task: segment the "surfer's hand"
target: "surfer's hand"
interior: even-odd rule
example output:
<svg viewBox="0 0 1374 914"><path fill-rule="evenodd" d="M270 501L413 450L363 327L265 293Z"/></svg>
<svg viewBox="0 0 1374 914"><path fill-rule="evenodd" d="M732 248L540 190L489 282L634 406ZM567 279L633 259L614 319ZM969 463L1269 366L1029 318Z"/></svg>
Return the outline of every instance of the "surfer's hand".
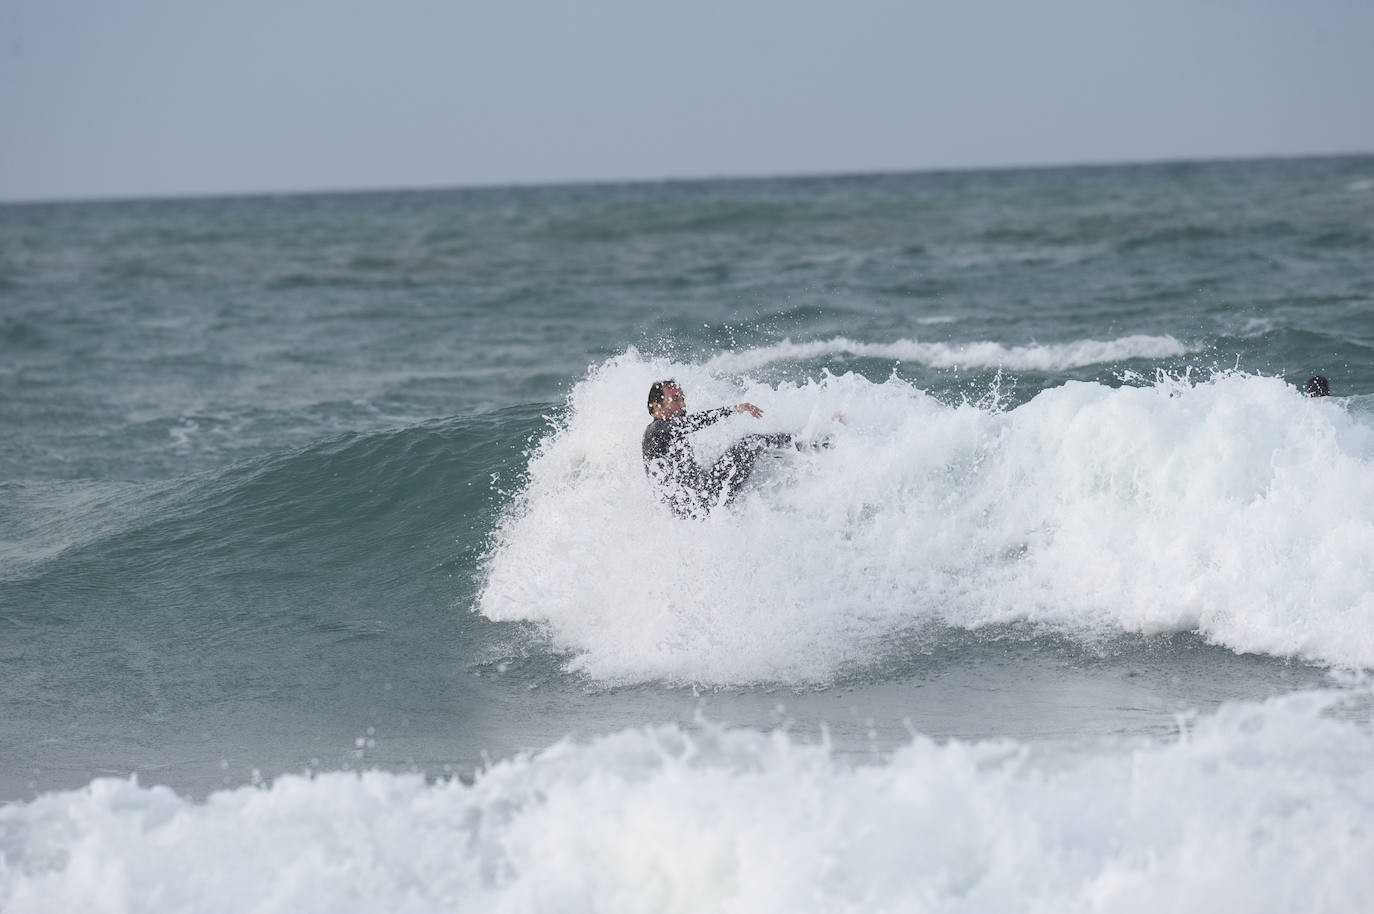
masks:
<svg viewBox="0 0 1374 914"><path fill-rule="evenodd" d="M764 412L752 403L744 402L733 406L735 412L748 412L755 418L761 418Z"/></svg>

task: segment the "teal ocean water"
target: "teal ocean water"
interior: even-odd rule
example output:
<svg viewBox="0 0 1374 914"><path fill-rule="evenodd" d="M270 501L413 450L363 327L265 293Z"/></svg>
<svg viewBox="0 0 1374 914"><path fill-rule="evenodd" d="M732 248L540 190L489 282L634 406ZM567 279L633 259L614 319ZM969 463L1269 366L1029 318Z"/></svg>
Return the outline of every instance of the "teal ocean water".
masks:
<svg viewBox="0 0 1374 914"><path fill-rule="evenodd" d="M7 910L517 911L1162 910L1364 910L1374 878L1374 366L1374 157L750 180L0 206L0 908ZM750 400L764 417L735 416L694 436L702 462L752 431L831 437L832 449L764 459L740 499L702 521L677 520L649 489L638 453L649 383L678 379L693 410ZM1329 378L1331 397L1302 396L1312 374Z"/></svg>

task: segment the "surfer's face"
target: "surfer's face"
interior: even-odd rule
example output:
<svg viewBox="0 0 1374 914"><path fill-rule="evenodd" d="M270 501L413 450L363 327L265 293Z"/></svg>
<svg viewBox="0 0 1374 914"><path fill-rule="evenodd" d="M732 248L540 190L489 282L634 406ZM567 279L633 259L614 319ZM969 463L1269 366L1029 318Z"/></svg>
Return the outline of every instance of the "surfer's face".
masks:
<svg viewBox="0 0 1374 914"><path fill-rule="evenodd" d="M672 417L681 415L686 412L685 403L685 397L680 387L675 384L664 385L663 392L663 399L660 405L662 417Z"/></svg>

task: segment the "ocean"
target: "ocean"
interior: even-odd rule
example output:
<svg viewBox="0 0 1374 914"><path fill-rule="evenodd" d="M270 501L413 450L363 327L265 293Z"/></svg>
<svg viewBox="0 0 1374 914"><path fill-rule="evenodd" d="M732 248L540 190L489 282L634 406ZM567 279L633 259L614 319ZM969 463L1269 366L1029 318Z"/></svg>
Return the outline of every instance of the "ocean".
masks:
<svg viewBox="0 0 1374 914"><path fill-rule="evenodd" d="M1374 892L1374 220L1374 156L1010 170L0 206L0 910L186 912L1365 911ZM649 384L673 377L693 410L750 401L763 417L738 414L692 435L702 463L747 433L784 431L831 447L765 455L738 499L701 519L677 519L649 487L640 454ZM1314 374L1329 378L1331 397L1302 395Z"/></svg>

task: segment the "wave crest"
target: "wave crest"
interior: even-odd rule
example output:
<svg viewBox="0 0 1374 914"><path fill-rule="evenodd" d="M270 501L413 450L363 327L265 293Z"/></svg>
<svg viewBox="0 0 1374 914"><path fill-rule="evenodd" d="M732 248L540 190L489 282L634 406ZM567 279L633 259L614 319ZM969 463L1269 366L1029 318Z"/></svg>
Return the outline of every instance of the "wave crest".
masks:
<svg viewBox="0 0 1374 914"><path fill-rule="evenodd" d="M708 367L647 360L632 351L602 364L573 390L563 424L530 457L528 482L494 533L478 608L491 619L539 622L575 669L610 683L655 680L721 685L760 682L824 684L848 669L874 664L895 636L937 623L965 630L1020 621L1041 625L1089 642L1116 634L1194 631L1229 649L1359 667L1374 667L1374 430L1335 401L1310 401L1280 380L1225 372L1204 381L1167 379L1119 387L1077 381L1049 389L1013 409L941 402L897 377L877 384L853 373L775 387L720 378ZM743 433L781 431L833 436L834 449L768 459L735 504L698 523L676 520L648 487L639 456L644 391L653 379L671 375L683 382L691 410L748 399L765 409L762 421L738 415L694 435L699 461L707 462Z"/></svg>
<svg viewBox="0 0 1374 914"><path fill-rule="evenodd" d="M919 363L937 368L1005 368L1011 370L1051 372L1138 359L1159 359L1184 355L1193 350L1171 336L1132 335L1111 340L1083 340L1054 344L1035 344L1009 347L995 342L984 341L965 343L927 343L912 339L881 343L865 343L842 337L796 344L787 339L773 345L716 355L705 363L707 370L719 374L744 373L774 362L809 360L828 356L845 355Z"/></svg>

